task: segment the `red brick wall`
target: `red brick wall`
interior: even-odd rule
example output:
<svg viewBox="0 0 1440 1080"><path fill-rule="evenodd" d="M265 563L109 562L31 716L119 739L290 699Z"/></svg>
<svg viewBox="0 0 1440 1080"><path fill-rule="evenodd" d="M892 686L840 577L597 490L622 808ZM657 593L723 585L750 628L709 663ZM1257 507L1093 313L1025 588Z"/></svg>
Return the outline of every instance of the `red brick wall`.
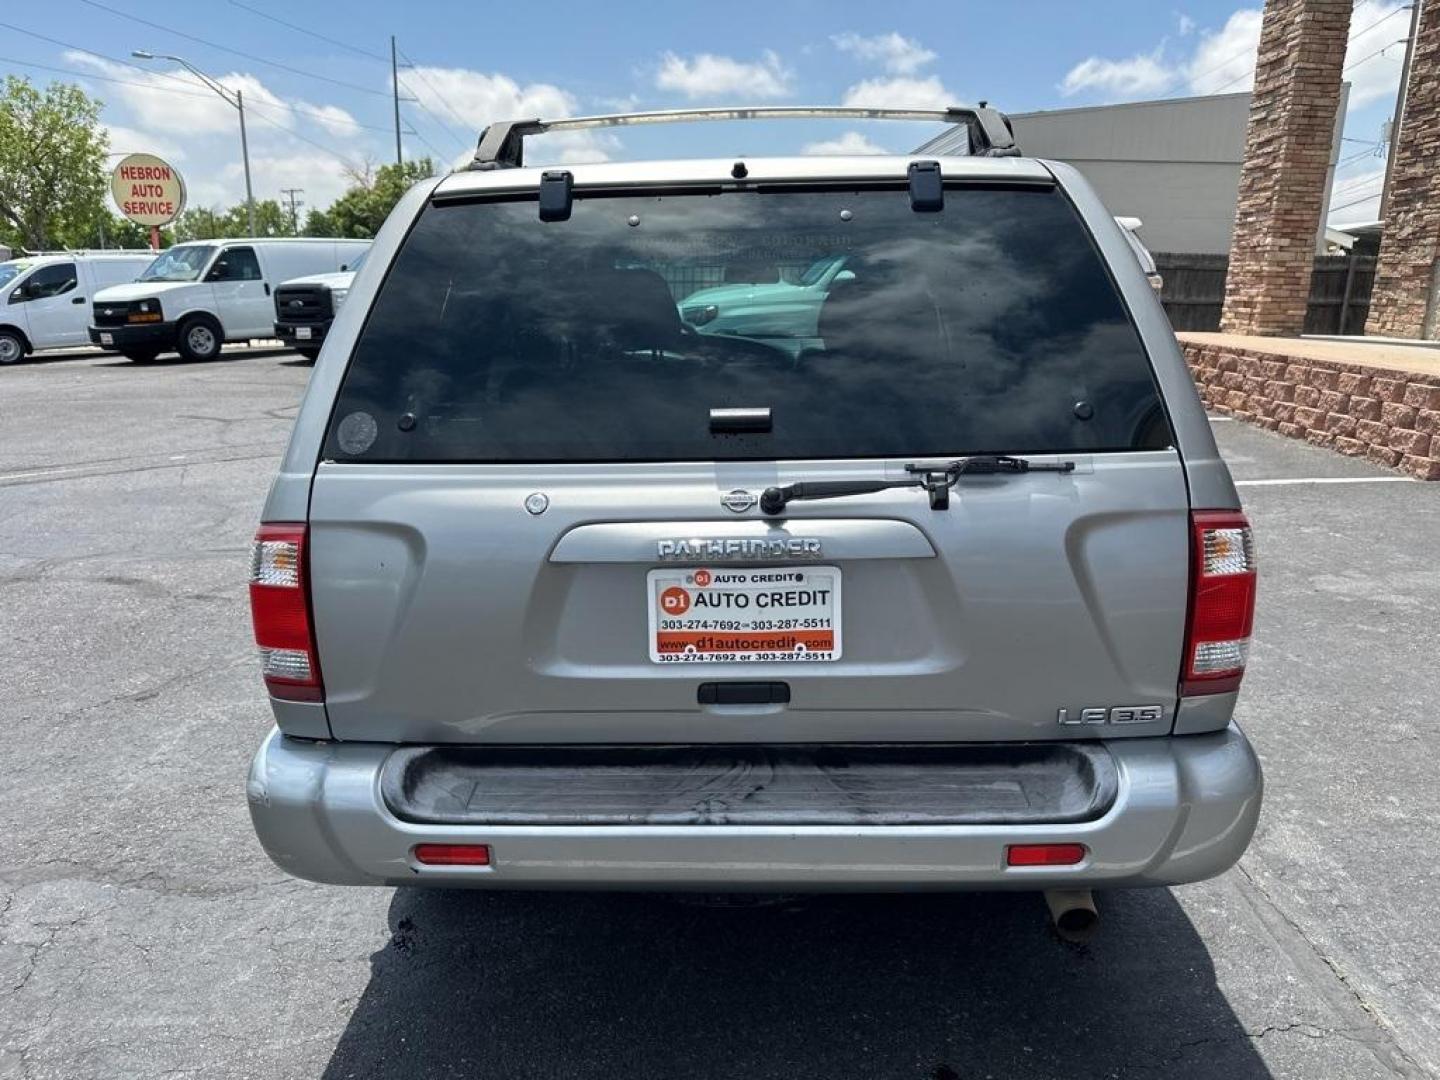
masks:
<svg viewBox="0 0 1440 1080"><path fill-rule="evenodd" d="M1440 376L1308 359L1207 343L1181 342L1190 368L1206 406L1281 434L1400 469L1424 480L1440 480Z"/></svg>
<svg viewBox="0 0 1440 1080"><path fill-rule="evenodd" d="M1373 298L1366 329L1368 334L1419 338L1423 336L1435 265L1440 255L1440 0L1429 0L1422 9L1413 52L1402 124L1397 138Z"/></svg>
<svg viewBox="0 0 1440 1080"><path fill-rule="evenodd" d="M1328 166L1330 161L1352 5L1351 0L1267 0L1265 5L1221 323L1222 331L1240 334L1298 336L1303 330Z"/></svg>

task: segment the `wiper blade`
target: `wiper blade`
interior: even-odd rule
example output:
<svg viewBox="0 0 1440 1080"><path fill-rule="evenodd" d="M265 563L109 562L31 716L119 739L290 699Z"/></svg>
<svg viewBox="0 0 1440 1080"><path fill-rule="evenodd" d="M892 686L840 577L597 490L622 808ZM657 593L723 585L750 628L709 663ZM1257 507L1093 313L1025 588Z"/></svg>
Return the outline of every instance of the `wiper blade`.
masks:
<svg viewBox="0 0 1440 1080"><path fill-rule="evenodd" d="M986 454L956 459L940 467L912 464L905 465L906 472L919 475L943 472L958 477L962 475L981 475L1001 473L1049 472L1070 473L1076 468L1074 461L1050 462L1033 462L1027 459L1008 455Z"/></svg>
<svg viewBox="0 0 1440 1080"><path fill-rule="evenodd" d="M940 465L906 464L905 469L910 475L908 479L873 481L804 481L782 486L770 486L761 494L760 507L763 513L770 515L780 514L789 502L860 495L900 487L922 487L929 493L931 509L949 509L949 491L963 475L988 475L1042 472L1071 473L1076 467L1074 461L1034 462L1016 456L988 454L956 459Z"/></svg>

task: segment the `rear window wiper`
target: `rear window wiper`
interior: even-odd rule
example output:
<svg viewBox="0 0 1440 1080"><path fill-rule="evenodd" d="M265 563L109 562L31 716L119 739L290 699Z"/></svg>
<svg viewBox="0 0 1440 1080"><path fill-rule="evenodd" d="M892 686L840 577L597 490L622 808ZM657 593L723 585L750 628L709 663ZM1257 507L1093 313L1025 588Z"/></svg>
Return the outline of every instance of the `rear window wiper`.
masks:
<svg viewBox="0 0 1440 1080"><path fill-rule="evenodd" d="M1009 474L1040 472L1071 473L1076 467L1073 461L1049 462L1032 462L1027 459L1008 455L985 454L956 459L941 465L906 464L905 471L911 475L905 479L872 481L804 481L768 488L761 494L760 507L765 514L778 515L790 501L834 498L873 493L893 488L922 487L929 493L931 509L949 509L949 491L962 476Z"/></svg>

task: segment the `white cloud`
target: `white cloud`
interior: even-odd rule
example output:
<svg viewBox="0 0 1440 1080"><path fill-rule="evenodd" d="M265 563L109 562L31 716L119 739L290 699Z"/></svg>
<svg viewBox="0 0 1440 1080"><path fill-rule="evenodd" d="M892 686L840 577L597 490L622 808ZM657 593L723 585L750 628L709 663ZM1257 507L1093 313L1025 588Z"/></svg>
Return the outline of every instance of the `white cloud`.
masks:
<svg viewBox="0 0 1440 1080"><path fill-rule="evenodd" d="M1177 84L1182 73L1189 92L1197 96L1223 92L1233 93L1249 90L1252 82L1256 51L1261 31L1262 13L1259 9L1241 9L1231 13L1221 30L1203 34L1191 58L1177 69Z"/></svg>
<svg viewBox="0 0 1440 1080"><path fill-rule="evenodd" d="M186 156L184 148L179 144L167 138L121 125L105 123L112 163L121 156L136 153L146 153L155 155L173 164L184 160Z"/></svg>
<svg viewBox="0 0 1440 1080"><path fill-rule="evenodd" d="M897 32L866 37L852 32L832 36L831 41L839 50L849 53L866 62L878 63L887 71L895 74L909 75L936 58L936 53L923 47L919 42L904 37Z"/></svg>
<svg viewBox="0 0 1440 1080"><path fill-rule="evenodd" d="M1374 0L1362 9L1352 22L1352 31L1347 48L1346 65L1356 64L1344 77L1352 83L1349 104L1352 109L1380 100L1393 99L1398 90L1405 47L1400 41L1408 32L1407 16L1397 13L1406 11L1406 6L1399 0Z"/></svg>
<svg viewBox="0 0 1440 1080"><path fill-rule="evenodd" d="M1188 54L1168 55L1164 42L1153 51L1117 61L1093 56L1072 67L1059 86L1067 96L1084 91L1095 91L1112 100L1180 92L1198 95L1245 92L1251 88L1263 14L1259 7L1233 10L1219 30L1201 33ZM1405 28L1397 13L1406 9L1403 0L1372 0L1353 18L1347 47L1345 79L1351 83L1349 107L1356 108L1394 96L1397 89ZM1193 39L1197 24L1187 16L1180 15L1180 37Z"/></svg>
<svg viewBox="0 0 1440 1080"><path fill-rule="evenodd" d="M1384 181L1385 169L1382 165L1367 171L1337 178L1331 193L1328 219L1330 224L1359 222L1376 220L1379 216L1379 203Z"/></svg>
<svg viewBox="0 0 1440 1080"><path fill-rule="evenodd" d="M282 188L302 188L305 209L301 211L301 219L309 208L326 208L350 186L351 180L346 176L343 164L332 156L316 151L297 150L277 154L251 155L252 183L257 201L276 198ZM243 166L237 161L223 166L217 181L202 188L203 193L215 192L213 199L192 198L191 205L232 205L243 200L244 185ZM238 197L228 194L238 189Z"/></svg>
<svg viewBox="0 0 1440 1080"><path fill-rule="evenodd" d="M655 84L659 89L677 92L692 100L728 98L734 100L759 100L781 98L789 94L793 75L784 67L776 53L767 50L759 61L751 62L705 53L686 58L666 52L655 76Z"/></svg>
<svg viewBox="0 0 1440 1080"><path fill-rule="evenodd" d="M300 115L318 124L332 135L349 137L359 133L358 121L345 109L332 105L306 105L300 111Z"/></svg>
<svg viewBox="0 0 1440 1080"><path fill-rule="evenodd" d="M945 88L938 77L932 75L924 78L899 77L888 79L865 80L846 89L842 102L843 106L863 108L945 108L955 103L955 96Z"/></svg>
<svg viewBox="0 0 1440 1080"><path fill-rule="evenodd" d="M481 130L495 121L535 117L554 118L575 115L577 101L569 92L545 82L523 85L502 73L486 73L460 68L421 67L414 70L418 77L407 80L407 87L431 113L447 121L462 120L470 129L466 134L478 139ZM620 143L611 136L586 131L540 136L526 141L527 163L576 163L607 160Z"/></svg>
<svg viewBox="0 0 1440 1080"><path fill-rule="evenodd" d="M1163 64L1158 52L1146 55L1138 55L1122 60L1110 60L1092 56L1079 63L1068 72L1060 85L1061 93L1067 97L1084 91L1098 91L1110 98L1120 98L1160 93L1169 88L1173 80L1173 71Z"/></svg>
<svg viewBox="0 0 1440 1080"><path fill-rule="evenodd" d="M872 141L858 131L847 131L836 138L807 144L803 149L803 153L809 155L871 155L886 154L890 152Z"/></svg>
<svg viewBox="0 0 1440 1080"><path fill-rule="evenodd" d="M235 131L238 124L236 109L189 72L177 67L166 71L140 71L81 51L67 51L62 56L69 64L124 81L107 85L106 98L117 98L135 115L140 127L191 135ZM253 112L286 129L294 126L294 111L253 76L234 72L213 78L230 91L241 91L247 113Z"/></svg>
<svg viewBox="0 0 1440 1080"><path fill-rule="evenodd" d="M1184 13L1180 13L1177 17L1178 32L1182 37L1187 36L1195 31L1197 25L1194 19Z"/></svg>

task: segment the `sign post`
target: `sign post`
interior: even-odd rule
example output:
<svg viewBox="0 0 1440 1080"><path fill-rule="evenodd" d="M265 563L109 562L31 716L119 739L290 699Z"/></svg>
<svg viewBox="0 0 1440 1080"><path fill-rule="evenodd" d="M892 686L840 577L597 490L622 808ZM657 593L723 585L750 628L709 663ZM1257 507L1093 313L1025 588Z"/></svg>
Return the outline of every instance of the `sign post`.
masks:
<svg viewBox="0 0 1440 1080"><path fill-rule="evenodd" d="M169 224L179 216L185 206L185 187L179 172L160 158L147 154L133 154L121 159L112 173L111 194L121 214L133 222L150 228L151 250L159 250L160 227Z"/></svg>

